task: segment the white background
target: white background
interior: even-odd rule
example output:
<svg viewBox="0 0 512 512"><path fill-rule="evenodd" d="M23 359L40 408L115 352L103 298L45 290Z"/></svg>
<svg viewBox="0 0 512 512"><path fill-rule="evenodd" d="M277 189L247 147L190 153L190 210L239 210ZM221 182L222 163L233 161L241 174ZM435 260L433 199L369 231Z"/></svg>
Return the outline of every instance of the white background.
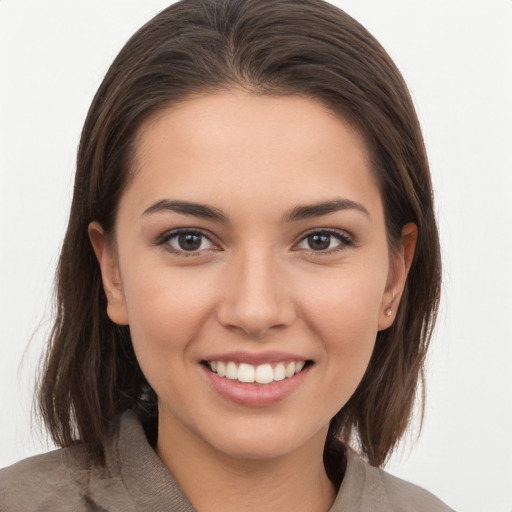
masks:
<svg viewBox="0 0 512 512"><path fill-rule="evenodd" d="M392 55L410 85L424 130L434 180L444 256L444 292L441 315L429 362L427 415L421 439L415 443L412 436L387 469L430 490L460 512L512 512L512 255L512 0L349 0L335 2L367 27ZM2 407L0 418L0 467L47 449L44 438L31 425L31 402L35 370L51 317L51 289L54 269L70 203L76 147L87 108L109 64L133 31L169 2L161 0L43 1L0 0L0 173L0 384Z"/></svg>

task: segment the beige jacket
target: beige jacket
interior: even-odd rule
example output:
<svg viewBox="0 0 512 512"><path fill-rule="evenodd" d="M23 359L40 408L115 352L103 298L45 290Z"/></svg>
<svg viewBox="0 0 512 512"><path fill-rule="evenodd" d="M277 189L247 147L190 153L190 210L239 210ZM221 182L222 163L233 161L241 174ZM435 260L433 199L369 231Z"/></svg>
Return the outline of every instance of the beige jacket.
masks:
<svg viewBox="0 0 512 512"><path fill-rule="evenodd" d="M194 512L193 507L149 444L139 421L135 414L130 411L122 416L119 439L108 455L108 465L114 469L109 476L105 470L88 463L88 457L79 446L55 451L26 459L0 471L0 512L31 511L65 512L98 511L121 512L150 511ZM452 510L425 490L368 465L356 455L349 451L345 476L330 512L448 512Z"/></svg>

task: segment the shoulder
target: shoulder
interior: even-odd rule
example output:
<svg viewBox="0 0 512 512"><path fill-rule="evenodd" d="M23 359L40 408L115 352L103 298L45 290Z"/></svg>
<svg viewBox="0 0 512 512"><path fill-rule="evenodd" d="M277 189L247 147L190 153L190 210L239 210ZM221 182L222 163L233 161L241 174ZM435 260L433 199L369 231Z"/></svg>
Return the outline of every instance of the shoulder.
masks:
<svg viewBox="0 0 512 512"><path fill-rule="evenodd" d="M374 468L370 468L377 472L383 488L390 502L394 506L393 510L408 512L452 512L454 511L431 493L423 488L394 476L380 469Z"/></svg>
<svg viewBox="0 0 512 512"><path fill-rule="evenodd" d="M103 470L93 465L86 452L79 446L57 450L28 458L10 466L0 470L0 511L5 512L44 510L56 511L71 510L78 512L100 510L90 498L90 490L96 480L101 479Z"/></svg>
<svg viewBox="0 0 512 512"><path fill-rule="evenodd" d="M77 511L83 508L78 506L77 499L80 495L79 488L80 484L75 477L76 472L69 467L73 451L61 449L25 459L0 471L0 479L1 511L8 511L27 510L55 506L55 502L64 494L67 503L76 507Z"/></svg>
<svg viewBox="0 0 512 512"><path fill-rule="evenodd" d="M351 450L347 448L347 470L339 494L332 511L345 510L363 511L368 510L378 510L382 512L454 512L439 499L425 489L396 477L379 468L371 466Z"/></svg>
<svg viewBox="0 0 512 512"><path fill-rule="evenodd" d="M87 511L132 512L139 510L169 510L194 511L166 468L160 460L148 442L141 421L133 411L127 411L120 416L119 429L112 437L105 448L105 466L98 465L81 444L25 459L0 471L0 512L47 512L83 512Z"/></svg>

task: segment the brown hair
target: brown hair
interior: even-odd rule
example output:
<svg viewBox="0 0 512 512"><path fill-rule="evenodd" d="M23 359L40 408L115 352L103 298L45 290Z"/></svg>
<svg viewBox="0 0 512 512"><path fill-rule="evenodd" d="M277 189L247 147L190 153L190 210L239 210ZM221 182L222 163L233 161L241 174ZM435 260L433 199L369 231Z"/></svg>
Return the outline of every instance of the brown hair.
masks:
<svg viewBox="0 0 512 512"><path fill-rule="evenodd" d="M254 94L288 95L297 93L318 99L361 131L371 152L373 166L383 197L390 248L400 239L403 225L414 221L419 231L416 252L393 327L378 333L376 345L366 373L352 397L331 422L326 447L334 449L339 441L356 443L372 465L382 465L407 427L418 390L422 390L423 366L436 315L440 290L440 255L428 164L420 127L408 90L398 70L379 43L357 22L342 11L321 0L182 0L161 12L130 39L110 67L92 103L81 135L71 213L57 272L57 312L40 385L39 403L42 416L55 442L63 447L81 441L102 464L105 446L121 412L142 404L154 409L156 397L147 384L134 355L128 327L116 325L109 320L99 267L88 237L88 223L99 220L108 234L113 230L118 202L129 178L135 136L142 124L157 113L193 93L224 88L241 88ZM335 472L326 456L326 468L332 479Z"/></svg>

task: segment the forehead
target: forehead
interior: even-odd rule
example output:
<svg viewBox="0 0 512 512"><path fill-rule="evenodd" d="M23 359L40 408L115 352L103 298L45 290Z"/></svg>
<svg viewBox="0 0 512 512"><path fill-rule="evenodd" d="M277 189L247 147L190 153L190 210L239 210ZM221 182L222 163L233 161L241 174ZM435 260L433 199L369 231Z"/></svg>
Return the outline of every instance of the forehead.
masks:
<svg viewBox="0 0 512 512"><path fill-rule="evenodd" d="M301 96L259 96L239 91L230 91L189 97L181 103L161 112L141 128L136 139L132 182L128 188L136 189L139 202L144 203L171 195L178 198L209 201L229 199L236 189L237 196L246 195L250 203L268 205L270 200L284 203L317 201L337 195L350 196L357 201L380 202L377 186L370 167L367 149L364 141L357 131L317 100Z"/></svg>

